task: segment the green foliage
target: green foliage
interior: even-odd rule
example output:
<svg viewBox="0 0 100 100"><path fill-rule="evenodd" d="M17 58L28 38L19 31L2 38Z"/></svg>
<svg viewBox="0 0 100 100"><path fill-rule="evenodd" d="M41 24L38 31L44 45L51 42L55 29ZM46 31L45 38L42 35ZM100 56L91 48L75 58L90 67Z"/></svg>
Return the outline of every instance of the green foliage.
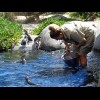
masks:
<svg viewBox="0 0 100 100"><path fill-rule="evenodd" d="M89 16L87 13L88 12L71 12L70 15L72 17L78 18L85 19ZM100 17L100 12L89 12L91 13L95 13L96 17Z"/></svg>
<svg viewBox="0 0 100 100"><path fill-rule="evenodd" d="M86 18L86 16L85 12L71 12L70 15L72 17L84 19Z"/></svg>
<svg viewBox="0 0 100 100"><path fill-rule="evenodd" d="M96 12L96 16L99 17L100 17L100 12Z"/></svg>
<svg viewBox="0 0 100 100"><path fill-rule="evenodd" d="M16 22L12 22L8 20L1 17L0 18L0 50L5 49L6 49L10 48L12 44L16 44L21 37L22 35L22 29L21 25Z"/></svg>
<svg viewBox="0 0 100 100"><path fill-rule="evenodd" d="M15 16L14 12L0 12L0 17L2 17L7 19L11 21L14 21L15 20Z"/></svg>
<svg viewBox="0 0 100 100"><path fill-rule="evenodd" d="M55 24L56 24L60 26L66 22L68 22L76 19L71 19L60 17L62 18L56 18L50 17L52 18L48 18L40 22L40 23L36 28L32 30L32 34L34 34L39 35L44 28L50 24L54 23Z"/></svg>

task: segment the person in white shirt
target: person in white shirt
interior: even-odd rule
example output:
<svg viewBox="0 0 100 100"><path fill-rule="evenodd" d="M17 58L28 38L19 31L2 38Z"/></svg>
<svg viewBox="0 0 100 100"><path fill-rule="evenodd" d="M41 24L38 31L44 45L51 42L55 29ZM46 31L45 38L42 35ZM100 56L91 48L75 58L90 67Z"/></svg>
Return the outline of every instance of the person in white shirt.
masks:
<svg viewBox="0 0 100 100"><path fill-rule="evenodd" d="M70 52L68 43L71 43L75 45L75 51L73 51L79 55L79 61L82 68L86 68L87 64L87 54L92 50L94 43L95 39L96 27L94 24L86 22L76 21L72 21L74 22L70 22L63 25L61 27L59 26L56 27L51 25L49 28L50 32L50 37L57 40L64 40L64 42L66 46L66 54L68 55Z"/></svg>

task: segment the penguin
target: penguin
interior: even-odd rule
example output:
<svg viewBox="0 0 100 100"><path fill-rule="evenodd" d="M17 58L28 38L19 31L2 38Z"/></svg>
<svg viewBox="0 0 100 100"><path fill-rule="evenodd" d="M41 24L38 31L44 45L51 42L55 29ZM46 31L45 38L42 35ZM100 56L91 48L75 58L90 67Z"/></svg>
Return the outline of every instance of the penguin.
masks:
<svg viewBox="0 0 100 100"><path fill-rule="evenodd" d="M26 77L24 77L26 81L26 84L27 82L30 86L31 85L38 87L41 87L41 85L33 83L33 81L32 83L28 77L27 75Z"/></svg>
<svg viewBox="0 0 100 100"><path fill-rule="evenodd" d="M39 36L34 39L35 48L38 50L39 50L41 43L41 37Z"/></svg>
<svg viewBox="0 0 100 100"><path fill-rule="evenodd" d="M28 42L33 41L31 37L27 31L28 30L24 30L25 35L27 36Z"/></svg>
<svg viewBox="0 0 100 100"><path fill-rule="evenodd" d="M19 61L23 64L26 64L26 61L25 56L22 56L21 59L21 61Z"/></svg>
<svg viewBox="0 0 100 100"><path fill-rule="evenodd" d="M22 41L21 40L21 45L24 45L25 46L27 42L27 38L26 35Z"/></svg>

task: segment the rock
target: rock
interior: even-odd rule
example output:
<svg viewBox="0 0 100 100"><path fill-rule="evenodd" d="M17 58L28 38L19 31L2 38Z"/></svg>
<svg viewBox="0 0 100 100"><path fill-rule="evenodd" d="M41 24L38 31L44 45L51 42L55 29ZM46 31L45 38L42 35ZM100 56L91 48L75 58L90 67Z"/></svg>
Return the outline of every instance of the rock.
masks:
<svg viewBox="0 0 100 100"><path fill-rule="evenodd" d="M100 22L97 27L96 39L95 40L93 50L95 52L99 52L100 54Z"/></svg>
<svg viewBox="0 0 100 100"><path fill-rule="evenodd" d="M55 24L51 24L49 25L43 29L41 33L40 32L41 41L41 45L40 49L42 50L51 51L62 49L66 48L65 47L65 45L66 44L62 43L62 41L58 40L58 41L54 39L51 38L49 32L50 32L49 27L51 25L57 25Z"/></svg>

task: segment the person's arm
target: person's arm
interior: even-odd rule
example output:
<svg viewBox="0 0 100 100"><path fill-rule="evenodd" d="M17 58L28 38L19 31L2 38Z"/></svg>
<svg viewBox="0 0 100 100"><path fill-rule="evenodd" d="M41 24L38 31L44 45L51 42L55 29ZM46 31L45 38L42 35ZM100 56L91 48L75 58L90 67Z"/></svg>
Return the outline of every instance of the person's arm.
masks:
<svg viewBox="0 0 100 100"><path fill-rule="evenodd" d="M86 42L86 38L85 40L84 36L80 35L80 32L79 34L77 30L77 33L72 33L70 36L72 40L76 43L77 43L76 46L79 47L85 44Z"/></svg>
<svg viewBox="0 0 100 100"><path fill-rule="evenodd" d="M65 50L66 55L69 55L70 53L70 44L71 43L65 42L66 48L66 52Z"/></svg>
<svg viewBox="0 0 100 100"><path fill-rule="evenodd" d="M83 40L76 45L76 47L79 47L85 44L86 43L86 39L84 37Z"/></svg>

